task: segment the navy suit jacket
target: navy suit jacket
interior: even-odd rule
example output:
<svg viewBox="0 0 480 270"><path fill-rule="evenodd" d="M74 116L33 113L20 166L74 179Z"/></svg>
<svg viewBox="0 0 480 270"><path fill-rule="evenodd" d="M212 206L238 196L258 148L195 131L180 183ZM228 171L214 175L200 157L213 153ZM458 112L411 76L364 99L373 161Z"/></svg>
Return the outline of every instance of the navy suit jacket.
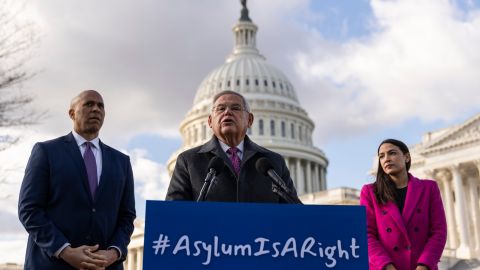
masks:
<svg viewBox="0 0 480 270"><path fill-rule="evenodd" d="M67 263L60 259L55 258L54 254L66 243L70 243L72 247L99 244L101 249L106 249L112 245L121 249L123 262L127 253L127 246L134 228L133 222L136 216L135 211L133 175L129 157L110 147L100 142L102 154L102 171L95 198L91 197L86 170L79 148L71 133L65 136L49 141L38 143L34 146L26 168L19 197L19 218L29 234L25 262L25 269L72 269ZM107 269L123 269L122 263L118 261Z"/></svg>

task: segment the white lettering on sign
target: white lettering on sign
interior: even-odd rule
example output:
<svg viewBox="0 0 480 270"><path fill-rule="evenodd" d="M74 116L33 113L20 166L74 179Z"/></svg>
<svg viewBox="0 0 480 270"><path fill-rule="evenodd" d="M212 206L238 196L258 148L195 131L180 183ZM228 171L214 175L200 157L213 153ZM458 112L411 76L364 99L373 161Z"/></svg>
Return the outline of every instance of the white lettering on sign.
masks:
<svg viewBox="0 0 480 270"><path fill-rule="evenodd" d="M227 243L222 243L218 236L213 236L213 241L209 242L198 240L192 241L188 235L183 235L177 239L176 244L171 244L168 235L160 234L158 240L154 240L152 247L156 256L160 252L160 256L167 254L172 246L171 255L177 255L182 254L186 256L202 257L202 265L209 265L213 257L230 256L256 257L261 256L270 256L274 258L289 256L298 259L303 259L307 257L317 257L325 260L324 263L326 267L331 268L336 266L338 260L359 259L358 249L361 247L357 243L356 238L352 238L348 244L344 245L341 240L337 240L335 245L324 245L313 237L309 237L300 241L293 237L288 238L284 243L276 241L274 242L267 238L261 237L255 238L252 244L244 243Z"/></svg>

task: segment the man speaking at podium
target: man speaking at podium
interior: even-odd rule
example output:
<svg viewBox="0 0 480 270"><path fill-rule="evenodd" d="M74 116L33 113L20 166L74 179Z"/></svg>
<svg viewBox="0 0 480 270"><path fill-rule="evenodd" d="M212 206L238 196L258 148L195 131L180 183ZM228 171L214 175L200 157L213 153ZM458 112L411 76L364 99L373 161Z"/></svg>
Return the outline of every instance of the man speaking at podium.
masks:
<svg viewBox="0 0 480 270"><path fill-rule="evenodd" d="M221 92L214 96L212 109L208 119L208 123L214 134L211 140L203 145L185 151L178 156L165 200L174 200L238 202L300 203L288 169L282 156L258 145L251 141L247 135L247 129L251 127L254 117L250 110L246 99L239 93L227 90Z"/></svg>

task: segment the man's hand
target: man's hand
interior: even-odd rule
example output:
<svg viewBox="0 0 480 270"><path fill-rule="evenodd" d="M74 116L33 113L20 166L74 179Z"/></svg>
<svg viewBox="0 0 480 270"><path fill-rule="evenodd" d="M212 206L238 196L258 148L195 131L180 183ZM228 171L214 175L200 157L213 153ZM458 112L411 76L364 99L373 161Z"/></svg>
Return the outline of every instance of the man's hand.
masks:
<svg viewBox="0 0 480 270"><path fill-rule="evenodd" d="M414 270L429 270L427 266L423 265L417 265L416 269Z"/></svg>
<svg viewBox="0 0 480 270"><path fill-rule="evenodd" d="M103 266L106 267L108 267L119 259L119 254L117 250L113 248L112 249L104 250L99 250L95 251L95 254L98 254L102 256L106 259L107 263Z"/></svg>
<svg viewBox="0 0 480 270"><path fill-rule="evenodd" d="M106 258L102 255L93 253L98 249L99 245L98 244L94 246L89 246L83 245L79 247L73 248L69 246L64 249L59 255L59 257L72 266L77 269L84 269L99 270L104 269L107 262Z"/></svg>

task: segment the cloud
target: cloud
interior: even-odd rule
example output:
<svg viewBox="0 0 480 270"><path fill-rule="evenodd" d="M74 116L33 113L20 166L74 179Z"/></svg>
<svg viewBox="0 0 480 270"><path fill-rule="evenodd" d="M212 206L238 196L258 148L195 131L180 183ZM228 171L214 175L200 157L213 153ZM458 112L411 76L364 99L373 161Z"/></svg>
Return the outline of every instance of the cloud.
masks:
<svg viewBox="0 0 480 270"><path fill-rule="evenodd" d="M317 124L317 136L321 139L329 139L336 136L345 137L381 127L390 127L414 118L424 121L449 121L477 108L480 98L477 94L480 81L480 51L476 48L480 41L480 14L478 10L463 11L457 8L449 1L426 0L421 2L410 0L400 1L370 1L374 15L371 35L341 43L333 43L322 39L320 35L312 35L308 51L298 51L295 58L296 73L302 78L302 86L306 87L308 93L317 97L306 101L306 106Z"/></svg>
<svg viewBox="0 0 480 270"><path fill-rule="evenodd" d="M0 235L0 263L14 263L23 265L26 249L27 238L27 234L10 234L6 235Z"/></svg>
<svg viewBox="0 0 480 270"><path fill-rule="evenodd" d="M221 63L233 46L230 30L240 13L240 5L231 5L224 1L156 1L140 0L133 5L128 1L107 1L100 2L92 1L85 1L74 6L48 1L41 4L30 3L31 8L40 13L42 30L45 35L36 56L30 64L33 69L42 70L35 78L26 83L26 88L37 96L36 103L37 107L50 110L50 116L43 127L47 130L62 132L71 126L67 113L70 99L83 89L98 89L104 97L106 106L106 120L103 135L123 143L136 134L153 132L166 136L178 136L178 126L191 106L197 87L210 70Z"/></svg>
<svg viewBox="0 0 480 270"><path fill-rule="evenodd" d="M414 0L370 1L373 18L362 19L366 30L362 36L339 41L327 40L317 26L329 24L327 15L344 6L325 7L319 10L312 10L313 1L291 0L280 5L274 0L248 1L251 18L259 27L257 44L261 52L273 66L279 67L294 84L300 101L316 124L316 139L323 143L333 138L347 137L367 130L401 124L415 116L424 121L450 121L475 107L480 97L473 92L478 83L480 57L476 45L480 42L479 11L467 2L464 9L459 8L454 1L425 0L420 3ZM157 1L141 0L132 6L128 1L107 0L100 3L93 1L83 1L73 5L54 1L32 2L28 4L43 33L43 40L28 67L41 72L33 79L25 83L26 89L36 95L36 105L40 110L49 109L49 116L39 129L60 135L72 126L67 114L69 100L82 89L95 88L103 94L106 105L106 120L101 136L116 145L125 145L131 138L143 133L154 133L166 137L179 137L178 126L190 108L200 82L212 70L223 63L233 46L231 29L240 15L240 3L233 1ZM338 31L348 34L355 18L347 16L352 12L346 11Z"/></svg>
<svg viewBox="0 0 480 270"><path fill-rule="evenodd" d="M123 145L136 135L143 133L155 133L165 137L179 137L178 128L192 104L197 88L210 71L222 64L233 49L233 37L232 28L240 16L241 4L236 1L193 1L189 0L159 1L140 0L133 5L127 1L106 0L99 3L95 1L83 1L74 5L47 0L41 4L34 2L28 4L42 32L42 39L35 57L28 64L29 69L41 71L33 79L25 83L25 89L36 96L35 105L40 110L49 110L49 116L39 128L60 135L72 126L67 114L70 99L83 89L98 89L104 97L106 108L106 118L102 132L102 137ZM306 15L310 21L313 16L308 10L308 0L287 1L281 4L270 1L249 1L250 16L260 27L258 46L274 65L290 66L290 58L305 38L291 17Z"/></svg>
<svg viewBox="0 0 480 270"><path fill-rule="evenodd" d="M0 171L0 221L0 233L0 263L11 262L19 264L23 263L27 240L27 234L19 220L17 214L18 197L21 183L24 173L24 169L26 165L32 148L35 142L45 140L52 137L50 134L42 134L35 130L35 126L28 129L23 128L9 129L4 128L0 129L0 134L9 134L12 136L19 136L20 140L17 144L13 145L5 150L0 152L0 164L2 164Z"/></svg>
<svg viewBox="0 0 480 270"><path fill-rule="evenodd" d="M148 154L147 150L143 149L135 149L130 152L132 167L135 179L135 184L136 194L145 200L164 200L170 180L166 166L147 158Z"/></svg>
<svg viewBox="0 0 480 270"><path fill-rule="evenodd" d="M35 126L30 129L21 128L13 129L0 128L0 133L4 134L8 134L15 137L19 136L19 142L0 152L0 163L2 166L0 169L0 202L2 207L0 209L0 215L7 217L10 215L17 215L18 196L22 179L24 174L24 169L27 163L32 148L35 142L45 140L52 137L48 134L42 134L34 131ZM0 231L8 230L12 229L11 224L7 223L0 223Z"/></svg>

